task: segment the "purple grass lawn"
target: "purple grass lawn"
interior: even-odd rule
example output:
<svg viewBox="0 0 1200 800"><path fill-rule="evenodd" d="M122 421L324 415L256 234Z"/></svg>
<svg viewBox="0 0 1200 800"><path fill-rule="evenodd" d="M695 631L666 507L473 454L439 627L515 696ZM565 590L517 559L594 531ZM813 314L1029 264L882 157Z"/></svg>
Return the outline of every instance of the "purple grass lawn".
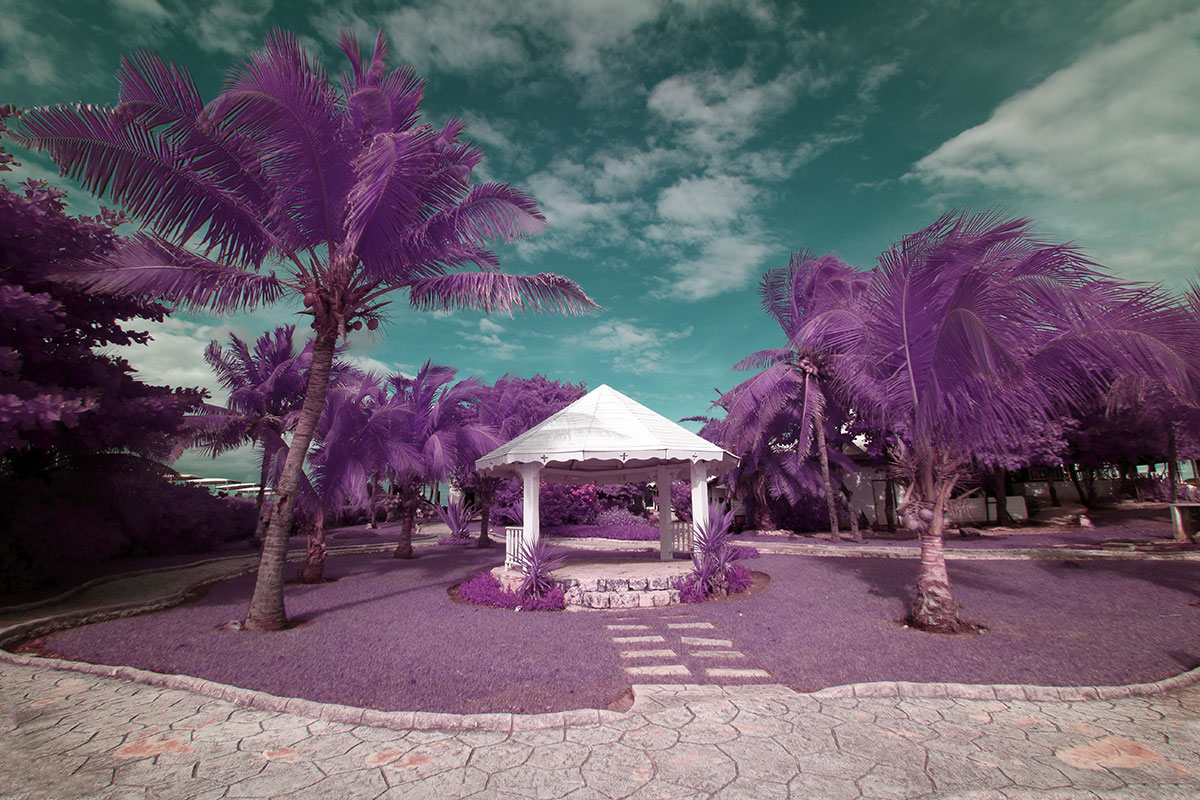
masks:
<svg viewBox="0 0 1200 800"><path fill-rule="evenodd" d="M660 535L659 528L648 524L628 524L622 523L603 525L564 525L547 528L545 532L548 537L577 538L603 538L630 541L657 541Z"/></svg>
<svg viewBox="0 0 1200 800"><path fill-rule="evenodd" d="M48 640L48 649L74 659L188 674L283 695L391 710L537 712L609 705L630 686L606 627L615 613L508 612L453 603L446 589L495 562L497 554L436 546L411 563L380 555L333 558L326 568L337 583L288 587L288 611L304 625L277 634L219 633L215 626L242 615L253 583L249 577L223 582L198 601L166 611L59 632ZM995 561L951 562L950 572L967 617L990 627L984 635L946 637L901 628L918 566L914 560L764 555L747 565L771 576L770 585L753 596L697 605L625 611L665 629L662 616L688 613L715 624L711 635L728 638L747 656L744 666L765 667L775 680L805 691L854 682L894 680L1083 685L1144 682L1177 674L1200 664L1200 608L1194 607L1200 588L1200 562ZM707 664L680 648L680 659L700 681Z"/></svg>

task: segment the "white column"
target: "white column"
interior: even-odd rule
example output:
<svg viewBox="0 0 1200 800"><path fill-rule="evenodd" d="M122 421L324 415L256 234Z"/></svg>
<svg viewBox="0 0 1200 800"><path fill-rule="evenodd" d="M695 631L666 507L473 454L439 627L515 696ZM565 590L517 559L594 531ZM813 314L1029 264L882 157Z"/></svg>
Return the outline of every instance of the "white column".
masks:
<svg viewBox="0 0 1200 800"><path fill-rule="evenodd" d="M707 464L703 462L692 462L690 470L690 474L693 526L693 551L699 539L699 531L701 526L707 526L708 520L708 507L709 503L707 485Z"/></svg>
<svg viewBox="0 0 1200 800"><path fill-rule="evenodd" d="M539 517L540 501L540 480L541 464L534 463L520 465L520 471L523 481L523 542L532 545L536 544L540 536L540 521Z"/></svg>
<svg viewBox="0 0 1200 800"><path fill-rule="evenodd" d="M659 515L660 549L660 560L668 561L673 559L674 543L673 539L670 489L671 485L671 477L666 467L660 466L657 471L657 479Z"/></svg>

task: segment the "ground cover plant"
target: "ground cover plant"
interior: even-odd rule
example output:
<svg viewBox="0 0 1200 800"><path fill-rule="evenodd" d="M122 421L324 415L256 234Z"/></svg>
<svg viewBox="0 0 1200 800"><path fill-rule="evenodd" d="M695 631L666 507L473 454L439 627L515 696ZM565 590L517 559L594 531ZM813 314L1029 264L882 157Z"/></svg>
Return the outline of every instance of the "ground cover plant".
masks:
<svg viewBox="0 0 1200 800"><path fill-rule="evenodd" d="M483 153L462 138L464 124L453 120L439 130L419 121L423 84L410 69L387 70L387 43L381 34L367 58L351 34L339 40L351 68L339 89L289 32L276 31L230 75L223 92L205 106L188 71L143 51L123 59L118 76L120 91L118 106L74 105L32 109L21 116L19 135L24 145L44 152L92 192L104 192L146 227L73 276L80 286L219 313L250 308L289 296L300 299L315 331L305 394L278 484L278 501L266 535L256 590L244 622L249 630L281 630L286 621L283 599L285 553L305 457L324 408L336 344L357 329L379 327L389 292L405 292L416 309L472 308L484 311L553 308L572 312L595 306L575 283L555 275L515 276L500 274L496 257L483 246L490 239L509 241L538 232L545 222L531 197L504 184L471 184L470 175ZM460 272L467 264L479 267L479 273ZM195 236L197 249L184 247Z"/></svg>
<svg viewBox="0 0 1200 800"><path fill-rule="evenodd" d="M238 616L253 588L249 575L218 584L195 602L156 613L85 626L51 635L47 647L68 657L106 664L129 664L166 673L188 674L283 695L383 709L413 709L462 713L500 711L530 712L606 706L630 687L603 612L552 614L511 613L452 602L447 591L495 562L487 551L435 546L399 569L388 554L339 557L329 561L328 572L339 580L319 587L296 586L291 602L300 625L270 636L222 633L216 627ZM761 556L754 568L772 576L768 589L735 602L689 605L690 619L710 622L774 680L804 691L854 682L896 680L1053 685L1112 685L1157 680L1200 665L1200 610L1196 606L1200 564L1189 562L976 561L955 563L959 591L967 604L989 608L989 632L977 637L943 637L904 628L914 560ZM679 608L624 611L650 623L679 612ZM707 664L683 650L678 658L699 676Z"/></svg>

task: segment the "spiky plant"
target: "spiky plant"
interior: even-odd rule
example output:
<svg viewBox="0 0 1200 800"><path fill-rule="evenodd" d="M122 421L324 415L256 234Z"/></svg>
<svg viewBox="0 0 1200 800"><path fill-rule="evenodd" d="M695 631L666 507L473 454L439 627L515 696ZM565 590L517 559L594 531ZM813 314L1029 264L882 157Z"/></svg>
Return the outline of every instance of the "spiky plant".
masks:
<svg viewBox="0 0 1200 800"><path fill-rule="evenodd" d="M460 497L450 501L446 506L437 508L437 513L442 522L448 527L451 541L459 541L464 542L469 540L469 531L471 519L476 512L475 508Z"/></svg>
<svg viewBox="0 0 1200 800"><path fill-rule="evenodd" d="M517 567L524 575L518 591L523 598L536 601L546 596L556 585L549 573L562 567L565 562L565 556L559 553L544 539L540 539L535 543L524 542L517 555Z"/></svg>
<svg viewBox="0 0 1200 800"><path fill-rule="evenodd" d="M314 340L304 399L279 482L277 508L269 526L245 627L252 630L280 630L287 620L282 596L286 547L304 459L321 416L337 340L362 327L377 328L391 292L406 292L413 308L499 310L554 308L574 312L596 306L574 282L555 275L515 276L500 274L496 257L483 246L488 239L511 240L541 231L545 221L531 197L504 184L471 184L471 173L483 154L462 136L464 125L455 119L440 129L419 122L423 83L409 67L388 71L386 41L381 33L366 60L352 34L339 39L351 70L336 86L291 33L276 31L230 75L221 94L205 105L186 70L143 51L123 59L118 74L120 93L116 107L81 105L36 108L22 115L20 136L26 146L48 153L66 173L97 194L106 194L146 228L73 276L78 283L102 291L162 300L177 306L222 314L294 296L312 319ZM459 272L470 263L479 273Z"/></svg>

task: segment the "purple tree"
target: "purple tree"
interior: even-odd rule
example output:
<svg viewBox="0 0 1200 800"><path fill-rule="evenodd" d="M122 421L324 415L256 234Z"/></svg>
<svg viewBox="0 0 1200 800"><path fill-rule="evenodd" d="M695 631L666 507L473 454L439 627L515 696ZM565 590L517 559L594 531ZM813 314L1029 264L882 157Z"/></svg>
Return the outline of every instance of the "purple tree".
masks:
<svg viewBox="0 0 1200 800"><path fill-rule="evenodd" d="M479 401L474 405L475 421L493 430L500 443L507 442L533 427L586 393L582 386L548 379L540 374L527 379L506 373L490 387L484 387L479 394ZM490 546L489 531L490 519L497 492L504 478L480 476L474 469L474 462L472 460L460 464L455 476L460 488L475 494L474 506L481 512L480 534L476 547L485 548Z"/></svg>
<svg viewBox="0 0 1200 800"><path fill-rule="evenodd" d="M416 515L422 501L421 486L446 480L455 469L474 460L499 444L493 428L479 420L474 407L479 403L482 384L472 377L453 384L456 369L425 363L415 377L394 376L389 382L393 390L390 402L396 411L393 441L404 448L404 453L410 456L405 464L393 470L393 482L399 497L402 522L400 539L394 554L396 558L413 558L411 540Z"/></svg>
<svg viewBox="0 0 1200 800"><path fill-rule="evenodd" d="M836 494L830 473L827 427L836 433L840 425L829 425L846 417L843 409L829 409L825 389L831 365L814 343L805 340L802 327L804 318L853 304L868 284L865 275L830 255L819 257L809 251L794 252L787 267L769 271L762 279L759 290L763 308L780 327L789 342L787 347L758 351L734 365L736 370L763 370L726 394L717 402L727 413L721 431L730 444L751 454L750 463L738 473L752 476L756 467L774 478L776 492L794 498L796 488L803 486L804 461L816 450L831 535L840 540ZM793 452L796 463L794 470L785 465L777 452L782 448ZM850 519L853 536L861 542L856 518L851 512ZM765 495L766 482L759 485L756 494Z"/></svg>
<svg viewBox="0 0 1200 800"><path fill-rule="evenodd" d="M195 446L214 457L245 445L253 445L260 449L260 484L257 499L259 514L258 538L262 537L267 519L263 512L265 488L270 478L270 466L277 453L287 446L283 435L292 429L304 396L305 376L311 356L310 349L297 354L293 342L294 326L285 325L263 334L256 341L253 349L234 334L229 334L227 349L214 339L206 349L203 357L230 396L225 406L205 404L194 422L196 426Z"/></svg>
<svg viewBox="0 0 1200 800"><path fill-rule="evenodd" d="M420 467L420 456L403 437L405 420L399 419L409 411L388 396L385 385L379 377L369 374L347 382L331 391L317 431L318 445L311 458L311 492L308 513L312 530L305 564L299 575L304 582L322 581L325 557L324 522L326 516L337 513L346 501L367 508L369 518L373 517L375 488L385 473L400 474Z"/></svg>
<svg viewBox="0 0 1200 800"><path fill-rule="evenodd" d="M922 629L944 632L967 630L947 574L943 549L943 513L964 466L978 450L1001 452L1026 435L1029 419L1049 419L1102 393L1117 374L1157 375L1185 398L1196 399L1200 344L1187 313L1155 291L1109 280L1071 246L1046 244L1030 233L1030 221L987 215L948 214L923 231L906 237L881 256L867 289L854 304L810 316L801 325L800 336L819 345L833 360L837 387L851 407L873 425L895 432L902 444L895 456L911 481L901 509L907 525L921 536L921 561L911 620Z"/></svg>
<svg viewBox="0 0 1200 800"><path fill-rule="evenodd" d="M272 302L287 294L302 298L315 334L305 396L279 483L277 510L269 526L245 627L252 630L279 630L285 625L283 582L287 540L303 462L323 409L337 340L362 327L377 328L390 292L406 291L413 308L501 310L555 308L574 312L595 306L574 282L554 275L512 276L499 273L496 257L481 245L487 238L510 240L540 231L545 223L532 198L504 184L470 184L471 172L482 156L478 147L461 140L464 124L455 120L438 130L418 122L423 84L408 67L388 72L383 34L365 62L353 36L340 38L351 71L336 88L290 33L276 32L228 78L225 90L205 106L187 71L144 51L122 60L117 107L85 105L45 107L22 115L23 143L48 154L91 191L108 194L148 228L73 276L83 286L223 313ZM456 271L468 263L480 267L478 274Z"/></svg>

